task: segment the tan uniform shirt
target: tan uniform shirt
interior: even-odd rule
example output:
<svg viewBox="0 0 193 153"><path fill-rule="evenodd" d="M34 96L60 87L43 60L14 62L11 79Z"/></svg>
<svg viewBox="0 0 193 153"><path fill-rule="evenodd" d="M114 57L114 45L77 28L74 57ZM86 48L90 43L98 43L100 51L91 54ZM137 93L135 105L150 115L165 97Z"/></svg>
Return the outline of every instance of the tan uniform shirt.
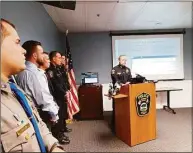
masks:
<svg viewBox="0 0 193 153"><path fill-rule="evenodd" d="M35 133L33 126L30 121L25 112L23 108L18 101L15 96L12 92L8 83L5 83L1 82L1 141L3 148L5 152L41 152ZM47 150L49 152L55 142L59 142L52 135L48 129L46 125L41 119L36 109L33 105L33 103L26 94L28 101L32 108L34 115L34 116L37 121L43 140Z"/></svg>

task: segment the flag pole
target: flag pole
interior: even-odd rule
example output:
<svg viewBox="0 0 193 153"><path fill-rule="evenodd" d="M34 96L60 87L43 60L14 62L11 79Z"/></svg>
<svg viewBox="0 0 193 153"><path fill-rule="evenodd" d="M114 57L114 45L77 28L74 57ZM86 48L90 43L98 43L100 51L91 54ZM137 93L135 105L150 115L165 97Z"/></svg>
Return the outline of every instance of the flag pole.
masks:
<svg viewBox="0 0 193 153"><path fill-rule="evenodd" d="M65 54L67 58L67 41L68 29L66 31L66 39L65 50Z"/></svg>

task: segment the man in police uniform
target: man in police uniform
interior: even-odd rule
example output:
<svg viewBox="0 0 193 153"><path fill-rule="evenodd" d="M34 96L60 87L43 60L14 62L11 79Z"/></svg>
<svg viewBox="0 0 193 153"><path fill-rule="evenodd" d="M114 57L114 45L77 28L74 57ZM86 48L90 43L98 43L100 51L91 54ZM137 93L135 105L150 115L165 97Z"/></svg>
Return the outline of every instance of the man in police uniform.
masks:
<svg viewBox="0 0 193 153"><path fill-rule="evenodd" d="M130 69L127 67L126 66L126 62L127 60L125 55L120 55L118 59L119 60L119 64L112 69L111 74L111 75L113 86L115 89L115 84L117 83L121 86L123 86L127 84L129 84L130 79L132 78ZM115 110L114 99L113 102L113 107L112 122L112 131L115 132Z"/></svg>
<svg viewBox="0 0 193 153"><path fill-rule="evenodd" d="M62 63L61 68L62 66L65 70L66 72L68 69L68 60L65 55L62 54Z"/></svg>
<svg viewBox="0 0 193 153"><path fill-rule="evenodd" d="M53 87L53 95L59 107L59 113L58 111L59 118L58 123L52 128L52 132L54 136L55 136L62 141L65 141L66 143L70 143L70 141L66 135L64 135L64 132L71 132L71 129L67 128L65 120L68 119L67 108L66 92L70 89L69 88L68 81L66 77L65 78L63 73L61 70L61 66L62 62L61 57L61 53L57 51L52 51L51 53L50 51L49 57L51 62L50 66L47 70L47 74L48 78L51 82Z"/></svg>
<svg viewBox="0 0 193 153"><path fill-rule="evenodd" d="M131 72L129 68L127 66L126 68L126 63L127 61L126 56L122 55L120 55L118 59L119 61L119 65L116 66L112 69L111 74L113 84L114 86L116 82L117 83L121 85L127 84L130 81L131 77Z"/></svg>
<svg viewBox="0 0 193 153"><path fill-rule="evenodd" d="M63 55L62 54L61 61L61 65L59 66L60 68L60 70L63 75L65 82L66 86L66 90L69 91L70 90L70 86L67 73L68 70L67 61L66 57Z"/></svg>
<svg viewBox="0 0 193 153"><path fill-rule="evenodd" d="M15 29L14 25L7 21L1 18L1 145L1 149L5 152L18 152L16 151L23 152L45 152L44 149L48 152L59 152L63 151L58 143L57 139L55 139L49 131L47 127L40 117L30 98L16 85L12 83L9 84L8 79L11 75L15 75L25 69L25 58L24 54L27 52L21 47L19 37ZM30 111L32 114L30 118L28 113L26 110ZM18 97L25 99L23 101ZM24 109L26 105L28 109ZM14 88L16 92L14 92ZM26 103L22 103L24 101Z"/></svg>

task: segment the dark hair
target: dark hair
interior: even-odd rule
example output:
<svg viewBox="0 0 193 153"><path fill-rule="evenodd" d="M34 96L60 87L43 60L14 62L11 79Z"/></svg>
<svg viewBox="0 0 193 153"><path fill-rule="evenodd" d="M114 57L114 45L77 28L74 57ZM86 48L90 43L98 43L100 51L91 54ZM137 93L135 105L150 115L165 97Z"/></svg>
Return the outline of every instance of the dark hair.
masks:
<svg viewBox="0 0 193 153"><path fill-rule="evenodd" d="M56 55L58 52L61 56L61 53L58 51L51 51L49 55L49 58L51 62Z"/></svg>
<svg viewBox="0 0 193 153"><path fill-rule="evenodd" d="M64 53L60 52L61 56L66 56Z"/></svg>
<svg viewBox="0 0 193 153"><path fill-rule="evenodd" d="M27 41L21 46L26 50L26 55L25 53L26 59L29 59L35 51L34 48L38 46L39 44L41 47L41 43L37 41L31 40Z"/></svg>
<svg viewBox="0 0 193 153"><path fill-rule="evenodd" d="M14 25L10 22L9 21L2 18L1 19L0 23L1 29L1 41L8 35L10 34L6 27L3 23L9 24L9 25L15 29L15 25Z"/></svg>
<svg viewBox="0 0 193 153"><path fill-rule="evenodd" d="M49 55L50 54L44 51L43 54Z"/></svg>

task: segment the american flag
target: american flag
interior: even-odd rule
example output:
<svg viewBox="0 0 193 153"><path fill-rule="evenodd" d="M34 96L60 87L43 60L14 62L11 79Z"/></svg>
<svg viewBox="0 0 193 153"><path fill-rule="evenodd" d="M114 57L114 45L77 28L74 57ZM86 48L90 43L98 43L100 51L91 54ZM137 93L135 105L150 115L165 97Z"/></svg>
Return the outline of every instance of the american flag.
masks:
<svg viewBox="0 0 193 153"><path fill-rule="evenodd" d="M73 119L73 115L74 115L80 111L79 106L78 96L77 91L75 77L73 67L73 63L71 54L70 47L67 35L66 38L66 54L68 69L68 78L70 86L70 91L67 92L67 99L68 109L68 113L69 119Z"/></svg>

